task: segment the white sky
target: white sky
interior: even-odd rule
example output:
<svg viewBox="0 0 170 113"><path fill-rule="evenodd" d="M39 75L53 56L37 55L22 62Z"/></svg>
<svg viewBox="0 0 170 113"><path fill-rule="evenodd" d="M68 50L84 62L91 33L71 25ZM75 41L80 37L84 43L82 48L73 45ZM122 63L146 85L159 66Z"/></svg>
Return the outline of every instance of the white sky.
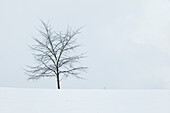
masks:
<svg viewBox="0 0 170 113"><path fill-rule="evenodd" d="M170 88L170 12L170 1L166 0L99 0L61 0L63 1L55 0L13 0L0 0L0 12L1 16L0 21L0 78L0 86L3 87L51 88L55 88L55 79L42 79L38 81L27 81L24 72L25 65L33 65L34 61L27 45L28 43L30 45L34 43L31 36L39 36L35 28L41 25L39 19L43 19L45 21L49 21L54 28L58 31L64 30L68 25L77 28L86 25L79 36L80 40L78 40L86 46L82 46L82 52L87 52L87 58L82 63L82 65L90 66L88 72L82 75L88 80L79 80L72 78L62 81L61 87L64 88L164 88Z"/></svg>

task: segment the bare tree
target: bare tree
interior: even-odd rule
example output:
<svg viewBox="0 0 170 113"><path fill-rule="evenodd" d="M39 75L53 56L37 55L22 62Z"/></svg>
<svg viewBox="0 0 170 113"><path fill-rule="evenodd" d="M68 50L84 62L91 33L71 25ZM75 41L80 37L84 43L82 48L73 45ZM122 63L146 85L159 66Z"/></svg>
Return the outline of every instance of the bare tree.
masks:
<svg viewBox="0 0 170 113"><path fill-rule="evenodd" d="M78 44L76 44L76 35L78 35L81 28L80 28L76 30L72 30L71 28L67 28L66 32L57 32L53 31L49 24L47 24L42 21L43 26L42 30L38 29L39 32L42 38L43 38L42 41L41 41L34 37L34 41L35 40L37 44L32 46L29 46L33 52L33 57L35 58L37 65L35 66L28 66L26 70L26 74L29 76L28 79L38 79L44 77L56 77L57 87L59 90L60 88L60 81L64 78L66 78L70 76L73 76L77 78L83 79L82 77L78 76L79 73L86 70L87 67L81 66L79 66L79 63L80 59L84 58L84 54L72 55L73 51L79 47L81 46Z"/></svg>

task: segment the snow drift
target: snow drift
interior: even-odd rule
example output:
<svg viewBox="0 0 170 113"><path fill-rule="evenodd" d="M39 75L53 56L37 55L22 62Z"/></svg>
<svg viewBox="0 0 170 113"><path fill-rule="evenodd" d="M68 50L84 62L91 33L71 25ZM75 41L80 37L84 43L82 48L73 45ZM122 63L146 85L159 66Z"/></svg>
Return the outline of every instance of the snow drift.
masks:
<svg viewBox="0 0 170 113"><path fill-rule="evenodd" d="M4 88L0 88L0 113L170 113L170 90L74 90L69 89L71 90L63 89L65 90L45 89L30 89Z"/></svg>

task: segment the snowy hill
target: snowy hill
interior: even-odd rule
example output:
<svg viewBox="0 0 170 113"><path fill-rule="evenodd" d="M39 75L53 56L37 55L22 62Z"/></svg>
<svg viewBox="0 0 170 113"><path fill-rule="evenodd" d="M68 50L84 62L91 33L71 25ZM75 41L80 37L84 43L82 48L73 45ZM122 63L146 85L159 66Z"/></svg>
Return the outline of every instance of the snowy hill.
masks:
<svg viewBox="0 0 170 113"><path fill-rule="evenodd" d="M70 90L64 89L66 90L44 89L28 89L6 88L0 88L0 113L170 113L170 90Z"/></svg>

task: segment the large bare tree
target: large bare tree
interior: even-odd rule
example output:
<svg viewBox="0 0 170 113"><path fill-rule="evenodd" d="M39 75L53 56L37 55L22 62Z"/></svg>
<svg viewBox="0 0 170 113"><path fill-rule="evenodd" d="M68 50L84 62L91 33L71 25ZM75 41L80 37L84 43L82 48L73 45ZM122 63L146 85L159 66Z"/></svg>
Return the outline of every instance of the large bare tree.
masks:
<svg viewBox="0 0 170 113"><path fill-rule="evenodd" d="M41 21L43 26L40 30L39 28L38 30L42 39L41 40L37 38L33 37L36 42L36 44L31 46L29 46L33 52L33 56L35 59L37 64L34 66L28 66L26 70L26 74L28 75L28 79L38 79L44 77L56 77L57 87L59 90L60 88L60 81L64 78L66 78L70 76L73 76L77 78L84 79L78 75L80 72L85 71L87 67L81 66L80 65L80 59L84 58L84 54L76 54L76 56L74 50L81 46L80 45L76 43L76 35L78 35L81 28L80 28L76 30L72 30L71 28L66 28L68 29L64 32L56 32L52 29L50 25L45 23L42 21Z"/></svg>

